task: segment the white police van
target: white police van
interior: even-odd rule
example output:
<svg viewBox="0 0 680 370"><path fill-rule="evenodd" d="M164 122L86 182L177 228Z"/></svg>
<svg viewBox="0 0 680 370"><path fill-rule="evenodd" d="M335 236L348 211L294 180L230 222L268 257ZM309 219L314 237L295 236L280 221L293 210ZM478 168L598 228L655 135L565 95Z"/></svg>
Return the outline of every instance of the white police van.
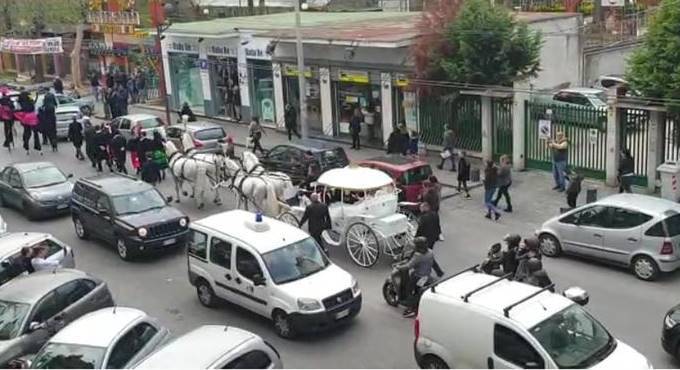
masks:
<svg viewBox="0 0 680 370"><path fill-rule="evenodd" d="M300 229L277 220L241 210L232 210L192 222L188 239L188 259L189 281L196 287L199 301L205 306L214 307L218 298L234 303L273 320L276 333L285 338L293 338L297 333L316 331L349 321L360 312L362 299L358 283L350 274L332 263L322 251L314 239Z"/></svg>

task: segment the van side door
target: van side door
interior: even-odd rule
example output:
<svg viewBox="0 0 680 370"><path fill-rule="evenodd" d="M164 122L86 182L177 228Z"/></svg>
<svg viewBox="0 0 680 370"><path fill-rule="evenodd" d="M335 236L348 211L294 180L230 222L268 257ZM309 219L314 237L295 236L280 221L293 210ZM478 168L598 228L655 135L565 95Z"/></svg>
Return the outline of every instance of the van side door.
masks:
<svg viewBox="0 0 680 370"><path fill-rule="evenodd" d="M261 285L256 285L255 281L265 276L262 262L255 254L241 246L235 247L235 266L234 287L238 293L242 297L241 301L244 306L255 312L269 317L268 290L268 286L272 285L272 281L266 281Z"/></svg>
<svg viewBox="0 0 680 370"><path fill-rule="evenodd" d="M495 324L493 336L493 351L487 359L487 367L491 369L495 368L504 369L541 369L553 366L552 361L546 361L535 347L522 336L514 330L506 326L499 324Z"/></svg>
<svg viewBox="0 0 680 370"><path fill-rule="evenodd" d="M236 287L233 286L235 275L232 267L233 265L232 261L233 249L232 243L222 238L215 237L211 237L207 256L208 262L205 267L206 271L212 278L215 285L214 290L216 295L223 299L236 303L240 302L241 298L235 292Z"/></svg>

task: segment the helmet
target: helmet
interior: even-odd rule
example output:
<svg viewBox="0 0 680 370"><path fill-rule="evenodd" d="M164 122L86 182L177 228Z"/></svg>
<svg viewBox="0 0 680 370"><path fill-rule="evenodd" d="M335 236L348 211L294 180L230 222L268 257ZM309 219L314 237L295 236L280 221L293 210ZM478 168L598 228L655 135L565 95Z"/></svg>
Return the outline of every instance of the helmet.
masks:
<svg viewBox="0 0 680 370"><path fill-rule="evenodd" d="M535 237L529 237L524 240L524 242L527 248L533 250L538 250L540 245L540 241Z"/></svg>
<svg viewBox="0 0 680 370"><path fill-rule="evenodd" d="M540 259L536 258L530 258L527 262L527 267L530 273L532 273L538 271L542 269L542 263Z"/></svg>
<svg viewBox="0 0 680 370"><path fill-rule="evenodd" d="M427 240L426 238L421 236L422 237L416 237L414 240L414 244L416 251L421 252L426 252L428 248L427 245Z"/></svg>
<svg viewBox="0 0 680 370"><path fill-rule="evenodd" d="M496 243L491 246L490 251L492 253L496 253L500 252L502 247L500 243Z"/></svg>
<svg viewBox="0 0 680 370"><path fill-rule="evenodd" d="M503 240L509 245L507 246L515 247L519 245L522 239L520 235L516 234L509 234L505 236Z"/></svg>

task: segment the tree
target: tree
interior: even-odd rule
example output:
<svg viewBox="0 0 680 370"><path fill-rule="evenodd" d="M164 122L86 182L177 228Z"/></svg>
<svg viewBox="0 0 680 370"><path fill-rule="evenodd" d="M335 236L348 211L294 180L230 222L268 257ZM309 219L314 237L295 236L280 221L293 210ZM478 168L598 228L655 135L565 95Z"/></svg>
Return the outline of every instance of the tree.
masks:
<svg viewBox="0 0 680 370"><path fill-rule="evenodd" d="M417 25L417 29L421 35L412 46L411 52L414 59L416 70L416 77L424 79L443 79L445 75L438 62L439 59L449 57L454 51L446 42L444 34L449 24L454 21L461 7L462 0L438 0L425 2L425 8Z"/></svg>
<svg viewBox="0 0 680 370"><path fill-rule="evenodd" d="M672 104L668 104L676 111L680 106L680 78L680 0L663 0L652 21L647 32L643 45L636 50L628 61L627 76L633 90L638 91L643 95L647 97L677 100Z"/></svg>
<svg viewBox="0 0 680 370"><path fill-rule="evenodd" d="M493 7L487 0L465 0L459 14L454 21L449 24L445 33L445 43L453 53L449 56L435 60L444 72L448 80L472 84L509 86L515 81L535 76L540 69L540 51L542 44L542 38L539 32L529 30L527 24L515 20L505 7Z"/></svg>

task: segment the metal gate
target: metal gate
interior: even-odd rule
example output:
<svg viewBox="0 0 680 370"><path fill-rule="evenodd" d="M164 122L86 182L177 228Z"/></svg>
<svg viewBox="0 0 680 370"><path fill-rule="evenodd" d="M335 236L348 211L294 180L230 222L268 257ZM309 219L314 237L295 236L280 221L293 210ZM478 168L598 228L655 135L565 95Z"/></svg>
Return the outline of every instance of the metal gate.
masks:
<svg viewBox="0 0 680 370"><path fill-rule="evenodd" d="M605 179L606 169L606 136L607 110L588 107L559 106L534 102L525 102L526 127L525 134L525 145L526 167L551 171L552 167L552 154L547 145L547 140L539 138L539 120L550 118L551 122L551 136L553 139L558 131L564 132L569 142L568 157L568 163L569 169L574 170L585 176L601 179ZM549 109L552 113L549 117L547 114Z"/></svg>
<svg viewBox="0 0 680 370"><path fill-rule="evenodd" d="M495 160L504 155L512 156L513 148L513 133L512 129L513 115L513 99L492 99L492 118L493 132L492 136L493 142L493 156Z"/></svg>
<svg viewBox="0 0 680 370"><path fill-rule="evenodd" d="M620 143L621 149L628 149L633 157L635 166L634 171L635 175L633 180L633 184L643 186L647 186L647 164L649 127L650 115L648 110L628 109L621 109L620 114Z"/></svg>
<svg viewBox="0 0 680 370"><path fill-rule="evenodd" d="M451 125L455 135L457 149L467 150L479 152L482 150L481 121L481 101L479 96L462 96L448 95L446 96L423 96L420 100L419 111L421 139L428 144L441 145L443 139L444 125Z"/></svg>
<svg viewBox="0 0 680 370"><path fill-rule="evenodd" d="M664 161L671 161L675 162L680 161L680 115L675 115L668 113L666 116L664 131Z"/></svg>

